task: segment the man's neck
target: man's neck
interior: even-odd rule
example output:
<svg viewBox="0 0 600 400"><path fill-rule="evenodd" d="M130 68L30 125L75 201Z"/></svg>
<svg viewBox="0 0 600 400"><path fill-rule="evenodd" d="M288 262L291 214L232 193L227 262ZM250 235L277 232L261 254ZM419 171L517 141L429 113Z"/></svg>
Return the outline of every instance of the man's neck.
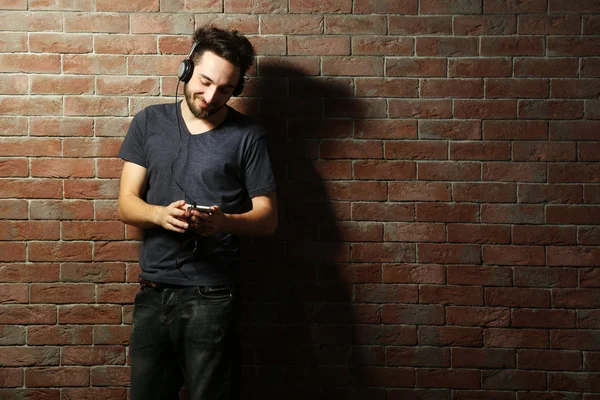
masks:
<svg viewBox="0 0 600 400"><path fill-rule="evenodd" d="M215 128L223 122L227 116L228 110L226 105L222 106L216 113L206 118L197 118L189 109L184 99L181 103L181 110L183 119L189 131L192 135L199 134L209 131Z"/></svg>

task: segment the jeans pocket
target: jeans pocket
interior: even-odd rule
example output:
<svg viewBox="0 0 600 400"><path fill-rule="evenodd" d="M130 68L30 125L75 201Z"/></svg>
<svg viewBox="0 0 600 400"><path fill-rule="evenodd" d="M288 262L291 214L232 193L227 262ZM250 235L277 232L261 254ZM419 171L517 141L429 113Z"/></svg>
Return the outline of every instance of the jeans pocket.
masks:
<svg viewBox="0 0 600 400"><path fill-rule="evenodd" d="M203 298L211 300L225 300L229 299L233 297L233 285L222 285L218 286L198 286L197 289L198 294Z"/></svg>

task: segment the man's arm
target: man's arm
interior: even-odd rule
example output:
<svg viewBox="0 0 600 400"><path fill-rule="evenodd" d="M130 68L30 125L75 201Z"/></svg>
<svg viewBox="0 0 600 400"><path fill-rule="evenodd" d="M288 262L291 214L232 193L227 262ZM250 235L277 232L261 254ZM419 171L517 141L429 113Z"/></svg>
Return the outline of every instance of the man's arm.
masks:
<svg viewBox="0 0 600 400"><path fill-rule="evenodd" d="M278 222L278 216L276 196L275 192L257 196L252 198L253 210L240 214L226 214L217 206L211 206L211 214L207 214L196 211L192 211L192 217L190 221L190 226L196 231L204 235L208 235L219 232L224 232L242 236L262 236L271 235L276 230Z"/></svg>
<svg viewBox="0 0 600 400"><path fill-rule="evenodd" d="M121 176L119 197L118 200L118 215L120 220L125 223L144 229L160 226L166 229L182 233L188 228L189 224L185 221L186 213L184 200L177 201L165 207L147 204L142 198L144 192L147 184L147 169L134 163L125 161Z"/></svg>

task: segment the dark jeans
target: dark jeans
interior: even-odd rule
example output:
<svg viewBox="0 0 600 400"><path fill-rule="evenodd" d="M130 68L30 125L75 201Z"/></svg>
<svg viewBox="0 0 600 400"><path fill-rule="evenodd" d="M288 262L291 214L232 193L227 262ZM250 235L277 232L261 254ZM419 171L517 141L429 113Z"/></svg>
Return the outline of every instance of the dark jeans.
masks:
<svg viewBox="0 0 600 400"><path fill-rule="evenodd" d="M131 377L130 400L165 400L178 399L179 391L185 381L190 400L230 400L239 398L239 348L238 321L239 309L236 291L232 288L212 291L204 287L168 288L156 288L143 286L135 298L130 350L131 364Z"/></svg>

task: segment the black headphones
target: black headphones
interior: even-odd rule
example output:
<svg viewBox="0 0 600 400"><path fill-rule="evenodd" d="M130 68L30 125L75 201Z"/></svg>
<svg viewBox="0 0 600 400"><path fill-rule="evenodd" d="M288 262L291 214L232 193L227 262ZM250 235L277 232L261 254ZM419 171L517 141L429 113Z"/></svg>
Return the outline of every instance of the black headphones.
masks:
<svg viewBox="0 0 600 400"><path fill-rule="evenodd" d="M178 70L178 76L179 80L185 83L189 82L193 74L194 68L194 64L191 57L195 49L198 44L197 40L193 45L191 50L189 54L180 64ZM242 92L244 88L245 84L245 80L243 76L242 76L233 91L232 96L239 96Z"/></svg>

